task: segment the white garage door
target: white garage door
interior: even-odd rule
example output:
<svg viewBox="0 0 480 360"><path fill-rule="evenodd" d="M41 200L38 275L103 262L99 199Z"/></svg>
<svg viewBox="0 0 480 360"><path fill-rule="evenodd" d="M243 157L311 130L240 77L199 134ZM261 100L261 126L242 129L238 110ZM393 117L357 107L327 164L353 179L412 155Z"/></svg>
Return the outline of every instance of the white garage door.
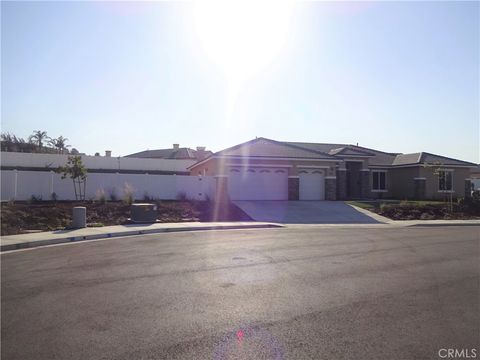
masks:
<svg viewBox="0 0 480 360"><path fill-rule="evenodd" d="M314 169L303 169L299 171L299 200L325 200L325 188L324 170Z"/></svg>
<svg viewBox="0 0 480 360"><path fill-rule="evenodd" d="M231 167L229 170L229 178L228 187L231 200L288 200L288 169L270 168L240 167Z"/></svg>

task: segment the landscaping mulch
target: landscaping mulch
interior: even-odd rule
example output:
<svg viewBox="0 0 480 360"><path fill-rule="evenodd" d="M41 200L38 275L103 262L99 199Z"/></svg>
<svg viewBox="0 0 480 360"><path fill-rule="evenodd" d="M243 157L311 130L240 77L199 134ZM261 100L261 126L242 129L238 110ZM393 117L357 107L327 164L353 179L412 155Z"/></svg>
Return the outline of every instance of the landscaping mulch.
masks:
<svg viewBox="0 0 480 360"><path fill-rule="evenodd" d="M468 210L461 207L454 203L452 208L447 204L440 204L436 205L432 204L427 205L391 204L378 207L375 212L381 215L394 220L430 220L441 219L445 220L462 219L480 219L480 214Z"/></svg>
<svg viewBox="0 0 480 360"><path fill-rule="evenodd" d="M87 210L87 225L92 226L105 226L126 224L130 215L130 205L123 202L108 202L104 203L87 201L83 202L45 202L32 203L22 202L1 203L1 235L10 235L24 233L32 231L48 231L68 228L72 220L72 207L77 206L85 206ZM158 221L163 222L208 221L251 221L250 217L232 203L215 204L211 202L189 201L156 201L158 212Z"/></svg>

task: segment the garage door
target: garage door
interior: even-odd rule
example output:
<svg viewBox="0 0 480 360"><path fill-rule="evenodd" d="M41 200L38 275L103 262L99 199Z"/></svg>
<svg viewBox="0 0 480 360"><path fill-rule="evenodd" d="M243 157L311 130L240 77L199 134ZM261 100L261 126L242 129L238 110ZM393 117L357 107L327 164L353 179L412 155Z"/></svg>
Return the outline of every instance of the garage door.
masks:
<svg viewBox="0 0 480 360"><path fill-rule="evenodd" d="M316 169L303 169L299 171L299 200L325 200L325 188L324 190L325 183L324 174L324 170Z"/></svg>
<svg viewBox="0 0 480 360"><path fill-rule="evenodd" d="M229 170L229 180L228 187L231 200L288 200L288 170L276 168L231 167Z"/></svg>

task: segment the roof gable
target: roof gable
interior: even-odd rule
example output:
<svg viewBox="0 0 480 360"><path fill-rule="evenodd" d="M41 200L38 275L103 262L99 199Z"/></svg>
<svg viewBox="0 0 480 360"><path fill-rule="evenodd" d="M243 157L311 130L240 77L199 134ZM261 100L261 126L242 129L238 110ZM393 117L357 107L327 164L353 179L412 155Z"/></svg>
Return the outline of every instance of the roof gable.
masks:
<svg viewBox="0 0 480 360"><path fill-rule="evenodd" d="M348 147L343 147L335 149L330 150L329 153L331 155L337 155L349 156L347 155L356 156L361 156L370 157L375 156L375 154L367 151L354 148L347 146Z"/></svg>
<svg viewBox="0 0 480 360"><path fill-rule="evenodd" d="M292 142L285 142L285 143L294 145L311 150L320 151L332 154L331 152L337 150L346 148L351 149L357 151L363 151L372 155L369 160L369 165L381 166L387 166L391 165L397 153L389 153L369 148L361 147L362 146L344 144L322 143L314 143Z"/></svg>

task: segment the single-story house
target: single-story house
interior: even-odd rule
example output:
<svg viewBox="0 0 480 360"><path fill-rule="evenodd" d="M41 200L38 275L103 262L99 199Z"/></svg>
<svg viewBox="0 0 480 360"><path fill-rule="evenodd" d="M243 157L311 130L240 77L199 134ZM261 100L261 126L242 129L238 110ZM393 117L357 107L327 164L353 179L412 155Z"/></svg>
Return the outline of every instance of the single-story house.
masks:
<svg viewBox="0 0 480 360"><path fill-rule="evenodd" d="M277 141L265 138L255 139L214 153L189 167L190 174L196 176L213 176L217 178L217 191L233 200L330 200L386 198L399 199L444 199L451 196L455 198L470 195L470 172L477 164L424 152L408 154L390 153L354 145L317 143L287 142Z"/></svg>

